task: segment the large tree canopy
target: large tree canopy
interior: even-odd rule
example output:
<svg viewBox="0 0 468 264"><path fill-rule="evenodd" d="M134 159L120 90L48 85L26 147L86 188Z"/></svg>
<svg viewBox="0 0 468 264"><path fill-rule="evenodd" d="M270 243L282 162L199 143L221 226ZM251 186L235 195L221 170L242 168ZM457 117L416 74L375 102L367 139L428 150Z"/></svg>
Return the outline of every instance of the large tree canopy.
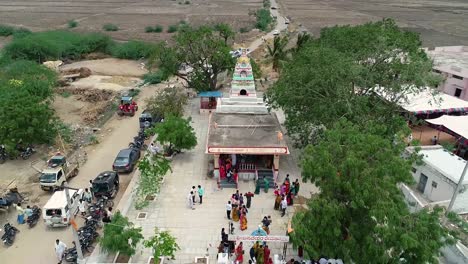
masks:
<svg viewBox="0 0 468 264"><path fill-rule="evenodd" d="M268 101L275 107L282 108L286 115L286 128L302 147L309 144L317 126L322 125L329 127L338 119L343 117L365 126L369 119L387 123L386 136L391 136L401 129L402 122L399 118L397 102L409 93L415 92L437 83L438 79L431 72L432 63L423 50L418 35L400 30L391 19L357 26L340 26L324 29L319 39L305 42L285 66L279 80L267 93ZM380 95L384 93L389 101L383 100Z"/></svg>
<svg viewBox="0 0 468 264"><path fill-rule="evenodd" d="M234 36L228 25L222 24L213 29L212 27L204 26L196 28L186 25L182 26L174 38L176 43L174 47L162 46L152 59L157 61L156 65L162 70L178 76L186 81L190 87L200 91L212 90L216 89L218 74L224 71L230 69L234 66L235 61L230 54L231 49L227 41ZM194 69L186 75L182 74L177 70L182 63Z"/></svg>
<svg viewBox="0 0 468 264"><path fill-rule="evenodd" d="M305 251L310 257L317 258L322 254L331 257L343 258L346 263L399 263L400 258L406 259L407 263L437 263L438 249L447 242L452 242L446 229L442 228L439 222L439 211L428 212L424 211L412 215L403 200L403 196L396 184L401 183L411 183L410 167L414 159L401 159L401 153L405 144L395 143L374 134L382 125L371 124L365 130L346 121L342 121L326 131L323 137L316 146L309 145L305 150L302 164L304 181L310 181L322 190L317 198L308 202L308 210L296 214L293 219L292 241L297 246L302 245Z"/></svg>

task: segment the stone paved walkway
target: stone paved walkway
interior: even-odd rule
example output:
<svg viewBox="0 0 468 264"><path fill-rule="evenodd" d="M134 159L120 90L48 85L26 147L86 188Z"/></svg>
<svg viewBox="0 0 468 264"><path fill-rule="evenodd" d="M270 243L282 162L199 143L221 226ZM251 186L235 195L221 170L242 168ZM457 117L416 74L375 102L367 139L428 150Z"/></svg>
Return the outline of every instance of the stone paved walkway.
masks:
<svg viewBox="0 0 468 264"><path fill-rule="evenodd" d="M217 246L219 245L221 228L228 228L228 221L225 215L225 205L235 189L216 190L216 180L207 178L209 156L205 152L209 115L200 115L198 108L199 101L195 99L190 101L187 113L192 117L192 125L197 133L198 143L196 148L176 156L172 162L173 173L167 174L159 195L148 207L138 211L132 206L127 215L132 222L143 228L143 235L147 238L152 235L155 226L164 230L168 230L176 237L181 249L176 254L176 259L168 263L193 263L195 257L202 257L209 253L210 263L216 263ZM235 223L235 234L249 234L257 228L264 215L272 215L271 235L284 235L287 228L287 223L292 215L293 207L288 208L287 216L280 218L280 211L273 211L274 199L273 190L268 193L262 193L252 199L252 206L248 214L248 229L241 232L239 228L239 223ZM292 155L280 159L280 179L283 179L288 172L292 180L296 179L299 174L294 150ZM192 186L201 184L205 189L203 205L196 204L196 210L191 210L187 207L186 198ZM145 263L152 252L142 247L132 259L132 263ZM301 183L300 195L308 197L316 190L313 185ZM239 182L239 192L244 193L254 190L254 182ZM272 254L282 254L283 243L269 244ZM136 216L141 212L147 212L147 218L139 221ZM246 262L251 243L244 243L244 249L246 253ZM298 254L289 247L287 258Z"/></svg>

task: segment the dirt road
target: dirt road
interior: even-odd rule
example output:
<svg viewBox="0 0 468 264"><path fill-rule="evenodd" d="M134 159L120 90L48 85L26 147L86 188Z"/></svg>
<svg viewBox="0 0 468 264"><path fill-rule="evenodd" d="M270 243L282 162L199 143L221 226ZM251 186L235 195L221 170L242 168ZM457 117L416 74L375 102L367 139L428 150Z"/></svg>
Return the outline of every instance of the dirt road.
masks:
<svg viewBox="0 0 468 264"><path fill-rule="evenodd" d="M127 147L128 143L133 140L139 129L138 118L138 114L133 117L117 117L116 115L101 129L100 143L93 149L88 152L88 160L81 168L78 176L72 179L69 184L72 187L84 188L89 186L89 180L94 179L98 173L107 170L112 170L112 164L115 157L119 150ZM33 263L57 263L54 251L54 241L58 238L65 242L67 245L71 245L72 239L72 234L71 227L65 228L46 228L42 222L39 222L37 226L32 229L28 229L25 225L18 227L21 231L16 237L15 242L12 247L6 248L0 245L0 259L2 264ZM144 100L154 94L157 88L162 87L162 84L156 87L144 87L137 100L141 110L142 106ZM134 173L130 174L121 174L120 178L121 184L120 190L115 200L116 204L119 201ZM14 210L11 210L10 221L16 226Z"/></svg>

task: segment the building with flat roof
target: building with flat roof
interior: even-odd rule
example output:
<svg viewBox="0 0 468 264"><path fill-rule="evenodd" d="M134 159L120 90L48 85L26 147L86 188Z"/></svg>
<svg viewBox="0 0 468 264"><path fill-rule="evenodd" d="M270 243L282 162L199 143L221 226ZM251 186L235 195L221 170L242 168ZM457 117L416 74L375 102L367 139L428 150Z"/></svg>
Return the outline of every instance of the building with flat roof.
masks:
<svg viewBox="0 0 468 264"><path fill-rule="evenodd" d="M444 77L444 81L437 87L446 94L457 97L468 102L468 46L448 46L446 47L437 47L433 49L426 49L426 51L430 57L434 60L434 64L433 71L440 74Z"/></svg>
<svg viewBox="0 0 468 264"><path fill-rule="evenodd" d="M447 207L461 177L463 170L467 163L465 160L446 150L440 145L434 146L422 146L418 154L422 156L423 164L414 164L412 170L412 174L416 184L410 187L403 187L403 191L407 200L411 200L412 204L420 209L424 207L438 205ZM458 195L452 210L457 213L462 214L468 214L468 177L465 175L459 195ZM409 147L405 150L409 153L413 153L416 147Z"/></svg>
<svg viewBox="0 0 468 264"><path fill-rule="evenodd" d="M250 60L244 49L241 55L237 60L230 91L228 97L218 98L216 111L211 113L207 139L206 153L214 156L214 174L221 187L236 187L238 179L249 180L264 178L268 178L271 188L275 184L279 171L279 156L291 154L283 137L281 126L275 113L270 112L264 100L257 96Z"/></svg>

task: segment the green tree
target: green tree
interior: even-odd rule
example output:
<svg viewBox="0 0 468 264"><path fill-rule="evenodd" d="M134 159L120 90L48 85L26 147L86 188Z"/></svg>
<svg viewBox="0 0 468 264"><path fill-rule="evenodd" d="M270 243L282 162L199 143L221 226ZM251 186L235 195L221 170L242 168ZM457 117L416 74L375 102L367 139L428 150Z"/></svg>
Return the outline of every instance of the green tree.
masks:
<svg viewBox="0 0 468 264"><path fill-rule="evenodd" d="M182 25L174 39L176 44L173 48L166 45L161 45L161 49L153 55L151 65L158 65L161 70L171 74L176 75L186 81L189 87L193 88L198 91L216 90L218 75L224 71L230 69L235 65L235 61L229 53L231 48L226 44L225 39L212 28L207 26L203 26L196 28L186 25ZM183 64L192 70L186 73L179 72L179 66Z"/></svg>
<svg viewBox="0 0 468 264"><path fill-rule="evenodd" d="M171 259L175 259L175 252L180 249L180 248L176 241L176 238L171 235L169 231L160 231L156 227L154 231L155 235L143 242L144 246L153 250L154 263L158 263L159 257L166 256L171 257Z"/></svg>
<svg viewBox="0 0 468 264"><path fill-rule="evenodd" d="M347 263L401 263L399 258L404 258L407 263L436 263L439 250L442 246L453 241L447 229L440 225L439 218L441 214L440 209L429 212L424 210L415 214L410 213L396 184L401 183L409 184L413 182L410 171L414 158L404 159L400 157L405 145L401 142L392 142L375 134L384 124L370 124L365 130L346 121L342 121L325 132L321 141L315 146L308 146L305 150L302 162L302 179L313 183L321 190L317 198L309 201L307 210L297 213L293 218L293 226L292 241L295 246L304 246L305 253L310 257L317 258L321 254L340 257Z"/></svg>
<svg viewBox="0 0 468 264"><path fill-rule="evenodd" d="M10 80L8 85L0 84L0 105L2 105L2 111L0 111L0 144L4 144L10 150L14 149L17 143L30 144L50 143L56 137L57 129L55 123L54 111L49 107L50 101L31 94L24 88L22 82L18 80Z"/></svg>
<svg viewBox="0 0 468 264"><path fill-rule="evenodd" d="M296 46L294 49L294 52L297 52L305 46L305 44L309 43L312 39L312 36L306 32L302 32L304 33L299 33L297 37Z"/></svg>
<svg viewBox="0 0 468 264"><path fill-rule="evenodd" d="M149 203L147 196L155 195L160 192L160 187L165 175L168 171L172 171L169 161L159 154L155 154L150 156L146 156L139 162L138 166L140 173L140 177L137 188L136 193L137 199L135 205L135 209L140 209L146 207Z"/></svg>
<svg viewBox="0 0 468 264"><path fill-rule="evenodd" d="M196 135L193 129L190 124L191 118L186 119L176 116L170 115L165 117L164 121L153 128L154 131L157 135L156 140L162 143L162 144L169 143L169 151L186 149L189 150L193 148L197 145L197 140Z"/></svg>
<svg viewBox="0 0 468 264"><path fill-rule="evenodd" d="M287 54L286 46L288 43L288 37L286 36L281 37L279 36L275 36L273 42L273 46L267 45L268 53L268 55L272 61L272 64L273 70L278 71L280 67L280 64L286 60Z"/></svg>
<svg viewBox="0 0 468 264"><path fill-rule="evenodd" d="M380 131L387 137L391 137L400 130L404 124L400 114L400 108L397 103L410 93L421 91L426 85L432 88L437 79L431 72L432 62L422 50L418 36L412 33L402 31L390 19L358 26L343 26L324 29L319 39L309 41L287 62L277 83L267 91L267 99L273 107L282 108L287 116L285 124L288 131L302 147L310 143L318 127L322 126L329 127L335 123L337 119L344 117L356 124L361 124L364 128L370 119L387 124L387 128ZM382 99L381 94L386 94L386 100Z"/></svg>
<svg viewBox="0 0 468 264"><path fill-rule="evenodd" d="M229 25L224 23L219 23L214 26L214 28L219 34L222 39L224 39L225 44L227 45L229 40L234 38L235 34L235 33Z"/></svg>
<svg viewBox="0 0 468 264"><path fill-rule="evenodd" d="M188 98L187 94L185 93L183 89L175 88L166 88L161 91L159 91L154 95L146 100L146 106L148 111L154 116L160 116L164 117L172 115L179 117L183 115L185 105L187 104Z"/></svg>
<svg viewBox="0 0 468 264"><path fill-rule="evenodd" d="M113 215L111 223L104 225L104 229L103 234L99 241L101 248L105 251L113 253L118 253L119 251L121 255L131 256L135 254L137 245L140 241L144 239L143 235L141 233L142 229L134 227L133 223L129 221L127 217L122 216L120 212L118 212Z"/></svg>

